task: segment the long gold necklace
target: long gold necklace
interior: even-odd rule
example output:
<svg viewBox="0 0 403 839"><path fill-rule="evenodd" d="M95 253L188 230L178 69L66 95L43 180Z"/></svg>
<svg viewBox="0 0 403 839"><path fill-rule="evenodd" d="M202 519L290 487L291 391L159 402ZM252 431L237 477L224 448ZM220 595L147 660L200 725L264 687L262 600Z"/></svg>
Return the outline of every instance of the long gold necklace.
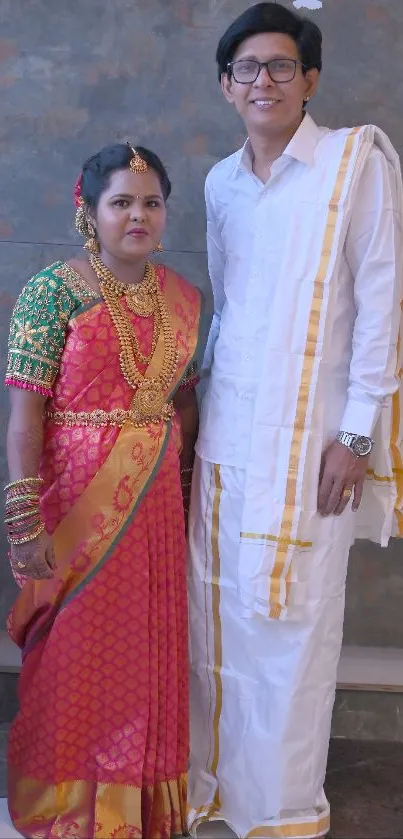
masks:
<svg viewBox="0 0 403 839"><path fill-rule="evenodd" d="M153 334L151 347L149 355L143 354L140 349L134 331L130 331L136 357L143 365L147 366L154 354L157 344L161 326L156 295L156 289L158 285L154 267L151 263L146 263L144 278L139 284L126 284L118 280L97 255L90 254L90 263L97 276L100 283L107 283L109 289L116 297L116 305L121 306L120 298L124 298L130 311L141 317L149 317L154 314Z"/></svg>
<svg viewBox="0 0 403 839"><path fill-rule="evenodd" d="M97 255L90 254L90 263L98 278L100 290L118 335L120 346L120 367L126 381L135 391L131 407L133 411L143 418L169 418L172 414L171 406L166 404L164 394L172 381L178 361L178 353L171 325L169 313L159 286L154 266L147 262L144 281L134 288L118 281ZM139 350L138 343L129 320L120 301L121 296L126 297L130 309L138 314L134 306L141 308L143 318L153 313L158 327L158 334L154 328L153 344L157 344L159 329L162 328L164 343L164 353L159 376L148 378L140 372L136 362L139 360L146 364L149 360ZM151 313L146 316L145 311Z"/></svg>

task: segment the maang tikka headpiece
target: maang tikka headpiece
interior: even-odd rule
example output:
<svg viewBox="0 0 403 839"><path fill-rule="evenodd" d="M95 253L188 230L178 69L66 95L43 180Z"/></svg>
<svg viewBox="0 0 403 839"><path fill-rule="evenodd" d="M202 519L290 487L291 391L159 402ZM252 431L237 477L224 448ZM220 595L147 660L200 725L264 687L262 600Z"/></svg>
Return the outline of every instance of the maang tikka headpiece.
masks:
<svg viewBox="0 0 403 839"><path fill-rule="evenodd" d="M148 170L148 166L146 162L140 155L136 149L130 147L133 153L133 157L130 161L129 166L130 170L135 174L145 174Z"/></svg>

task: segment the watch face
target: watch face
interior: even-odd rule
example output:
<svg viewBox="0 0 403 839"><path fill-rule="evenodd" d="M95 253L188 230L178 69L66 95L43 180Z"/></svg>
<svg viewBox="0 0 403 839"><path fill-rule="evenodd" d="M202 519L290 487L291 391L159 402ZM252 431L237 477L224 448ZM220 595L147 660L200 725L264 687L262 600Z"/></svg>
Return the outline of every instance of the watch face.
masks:
<svg viewBox="0 0 403 839"><path fill-rule="evenodd" d="M358 457L362 457L367 455L371 452L372 446L372 442L370 438L363 436L358 436L355 441L352 448L354 452Z"/></svg>

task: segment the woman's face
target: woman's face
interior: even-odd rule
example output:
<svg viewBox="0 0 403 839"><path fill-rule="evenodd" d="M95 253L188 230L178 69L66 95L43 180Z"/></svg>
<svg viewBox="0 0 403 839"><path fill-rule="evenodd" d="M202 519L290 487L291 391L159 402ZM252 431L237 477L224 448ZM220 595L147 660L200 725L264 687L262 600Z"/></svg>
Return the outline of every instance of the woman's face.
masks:
<svg viewBox="0 0 403 839"><path fill-rule="evenodd" d="M137 261L148 256L159 242L164 231L166 220L166 209L159 179L155 171L150 168L143 174L136 174L127 169L116 171L111 175L109 185L101 195L96 212L92 219L97 232L101 253L106 252L115 258L126 262Z"/></svg>

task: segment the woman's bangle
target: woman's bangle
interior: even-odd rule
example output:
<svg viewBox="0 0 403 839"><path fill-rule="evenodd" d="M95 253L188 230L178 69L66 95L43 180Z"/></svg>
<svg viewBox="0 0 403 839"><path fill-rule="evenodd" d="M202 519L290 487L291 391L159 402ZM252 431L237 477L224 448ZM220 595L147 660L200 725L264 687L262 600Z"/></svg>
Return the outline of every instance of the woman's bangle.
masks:
<svg viewBox="0 0 403 839"><path fill-rule="evenodd" d="M11 490L16 487L25 486L23 485L32 486L41 486L43 483L43 479L39 477L25 477L27 478L22 478L15 481L11 482L4 487L4 491L7 492Z"/></svg>
<svg viewBox="0 0 403 839"><path fill-rule="evenodd" d="M5 521L8 542L13 545L25 544L33 540L42 533L45 527L40 510L40 491L44 479L37 477L26 477L9 483L5 488L6 497L5 504Z"/></svg>
<svg viewBox="0 0 403 839"><path fill-rule="evenodd" d="M18 545L25 544L36 539L45 529L45 524L41 521L37 528L33 531L24 536L19 537L15 537L8 535L8 540L10 544L14 545Z"/></svg>

